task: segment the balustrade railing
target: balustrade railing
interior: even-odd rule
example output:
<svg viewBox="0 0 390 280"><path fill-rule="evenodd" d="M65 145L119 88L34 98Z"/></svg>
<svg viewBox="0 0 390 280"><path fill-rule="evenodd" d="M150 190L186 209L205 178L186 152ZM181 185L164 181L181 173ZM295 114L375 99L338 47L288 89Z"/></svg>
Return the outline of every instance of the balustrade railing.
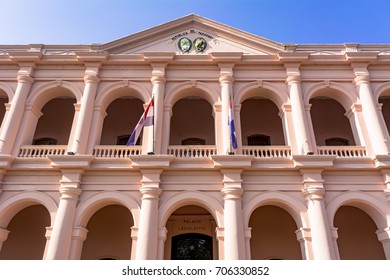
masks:
<svg viewBox="0 0 390 280"><path fill-rule="evenodd" d="M67 146L65 145L31 145L27 146L22 146L19 153L18 157L27 158L42 158L47 156L48 155L65 155L67 150Z"/></svg>
<svg viewBox="0 0 390 280"><path fill-rule="evenodd" d="M361 146L321 146L317 147L317 154L320 155L334 155L339 157L348 158L365 157L367 156L366 152L366 148Z"/></svg>
<svg viewBox="0 0 390 280"><path fill-rule="evenodd" d="M265 158L287 158L291 156L291 148L288 146L243 146L242 151L243 155L251 155L256 157Z"/></svg>
<svg viewBox="0 0 390 280"><path fill-rule="evenodd" d="M142 146L105 146L101 145L103 146L95 146L93 150L93 156L94 156L98 158L125 158L129 156L138 155L142 154Z"/></svg>
<svg viewBox="0 0 390 280"><path fill-rule="evenodd" d="M176 145L178 146L169 146L167 152L168 155L174 155L175 157L184 158L203 158L208 157L212 155L216 155L217 154L217 150L216 146L212 145L213 146L209 145L190 146L192 145L186 146L182 146Z"/></svg>

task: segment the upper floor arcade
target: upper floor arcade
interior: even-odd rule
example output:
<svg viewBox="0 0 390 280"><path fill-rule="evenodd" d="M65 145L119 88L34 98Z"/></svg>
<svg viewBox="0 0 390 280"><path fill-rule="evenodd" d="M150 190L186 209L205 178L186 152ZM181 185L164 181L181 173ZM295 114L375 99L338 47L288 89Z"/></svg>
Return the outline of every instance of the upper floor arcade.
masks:
<svg viewBox="0 0 390 280"><path fill-rule="evenodd" d="M139 33L107 43L88 46L48 46L44 45L2 46L0 54L0 100L4 105L0 112L2 120L0 135L0 150L2 154L18 157L44 157L49 154L85 154L97 157L122 157L149 153L173 155L177 157L205 157L232 153L260 157L288 158L292 155L334 155L340 157L363 157L388 154L389 132L390 81L387 45L283 45L195 15L185 17ZM154 99L154 127L145 127L136 146L130 147L124 145L153 95ZM230 142L229 110L231 103L238 146L233 152Z"/></svg>

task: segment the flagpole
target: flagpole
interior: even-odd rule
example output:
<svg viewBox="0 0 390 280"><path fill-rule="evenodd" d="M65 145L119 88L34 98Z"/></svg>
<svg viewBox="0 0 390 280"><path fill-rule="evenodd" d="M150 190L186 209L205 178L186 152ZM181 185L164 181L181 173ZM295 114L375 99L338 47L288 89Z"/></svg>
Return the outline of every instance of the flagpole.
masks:
<svg viewBox="0 0 390 280"><path fill-rule="evenodd" d="M154 126L155 120L155 106L154 93L152 93L153 110L152 128L152 151L147 153L149 154L147 155L154 155L155 147L155 124Z"/></svg>
<svg viewBox="0 0 390 280"><path fill-rule="evenodd" d="M228 155L234 155L233 145L232 141L233 143L232 135L231 126L235 124L233 124L234 120L234 116L233 103L232 93L229 92L229 116L230 114L229 123L229 133L230 139L229 144Z"/></svg>

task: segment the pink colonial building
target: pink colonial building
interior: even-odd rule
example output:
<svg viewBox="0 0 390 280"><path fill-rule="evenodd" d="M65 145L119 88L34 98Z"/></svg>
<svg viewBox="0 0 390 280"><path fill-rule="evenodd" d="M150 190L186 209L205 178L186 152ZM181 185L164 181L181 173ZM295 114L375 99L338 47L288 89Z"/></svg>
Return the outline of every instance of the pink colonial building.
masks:
<svg viewBox="0 0 390 280"><path fill-rule="evenodd" d="M390 44L316 44L308 45L280 44L196 15L189 15L149 29L105 44L79 45L0 45L0 97L2 102L0 140L0 259L304 259L390 259ZM153 95L154 97L154 127L145 127L136 146L126 146L127 140ZM230 145L229 106L231 99L233 108L238 147L234 149Z"/></svg>

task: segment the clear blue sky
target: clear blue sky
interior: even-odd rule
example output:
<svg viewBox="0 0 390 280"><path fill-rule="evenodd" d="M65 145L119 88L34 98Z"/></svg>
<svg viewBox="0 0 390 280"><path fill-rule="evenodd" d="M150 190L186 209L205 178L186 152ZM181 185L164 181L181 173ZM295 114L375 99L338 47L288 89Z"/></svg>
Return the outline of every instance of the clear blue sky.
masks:
<svg viewBox="0 0 390 280"><path fill-rule="evenodd" d="M390 0L234 0L159 0L0 0L0 44L28 44L32 43L53 44L82 44L103 43L123 37L184 16L193 13L280 43L344 43L348 42L365 43L390 43Z"/></svg>

